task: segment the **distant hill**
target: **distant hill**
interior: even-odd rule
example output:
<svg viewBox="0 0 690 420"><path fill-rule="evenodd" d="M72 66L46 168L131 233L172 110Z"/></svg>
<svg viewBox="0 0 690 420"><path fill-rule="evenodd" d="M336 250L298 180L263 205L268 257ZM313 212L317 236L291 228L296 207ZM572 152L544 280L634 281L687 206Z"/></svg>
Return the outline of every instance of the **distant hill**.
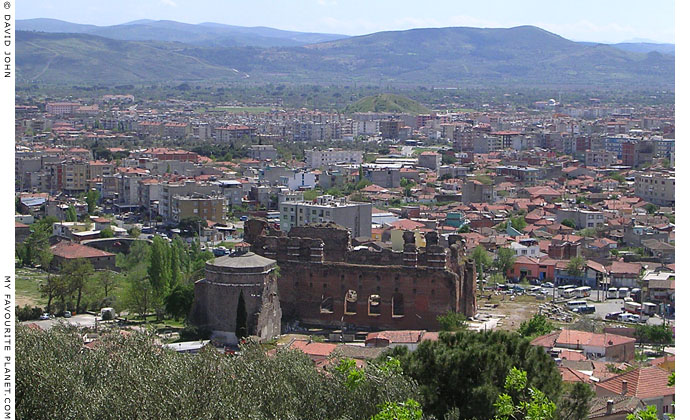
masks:
<svg viewBox="0 0 690 420"><path fill-rule="evenodd" d="M664 54L668 54L675 55L675 44L649 43L638 42L636 43L624 43L610 44L614 47L626 51L642 53L646 53L655 51Z"/></svg>
<svg viewBox="0 0 690 420"><path fill-rule="evenodd" d="M203 45L187 42L131 41L115 40L89 34L61 34L17 31L18 81L39 81L53 83L112 83L158 81L180 81L212 79L234 81L310 83L354 83L483 87L500 85L528 87L532 86L587 87L658 88L673 89L675 77L675 61L673 56L656 52L642 53L625 51L603 44L583 45L535 27L523 26L505 29L439 28L384 32L301 46L281 46L263 47L216 44ZM123 26L133 27L138 31L150 31L134 22ZM271 28L254 29L265 35L275 34ZM214 26L218 24L200 24L192 27Z"/></svg>
<svg viewBox="0 0 690 420"><path fill-rule="evenodd" d="M377 95L365 97L350 105L345 110L346 113L362 112L384 112L399 113L422 114L428 113L431 111L417 102L403 96L391 94L379 94Z"/></svg>
<svg viewBox="0 0 690 420"><path fill-rule="evenodd" d="M182 44L146 42L121 41L84 34L53 34L17 31L17 65L16 74L19 81L38 81L50 83L93 84L109 84L157 81L224 79L229 80L240 80L243 75L227 67L215 66L180 52Z"/></svg>
<svg viewBox="0 0 690 420"><path fill-rule="evenodd" d="M72 23L54 19L40 19L16 20L17 30L56 33L85 33L119 40L180 42L206 46L251 46L264 47L287 46L297 46L346 38L346 35L295 32L263 27L248 27L234 26L215 23L189 24L166 20L157 21L144 19L117 25L107 26L84 25Z"/></svg>

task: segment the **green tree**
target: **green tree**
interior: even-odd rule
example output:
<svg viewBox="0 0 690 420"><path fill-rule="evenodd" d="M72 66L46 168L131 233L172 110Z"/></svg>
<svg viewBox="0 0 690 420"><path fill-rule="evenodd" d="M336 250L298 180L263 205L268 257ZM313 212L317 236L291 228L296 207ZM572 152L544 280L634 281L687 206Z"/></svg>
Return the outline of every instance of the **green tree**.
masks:
<svg viewBox="0 0 690 420"><path fill-rule="evenodd" d="M572 257L569 261L567 267L567 272L570 276L580 278L584 275L584 271L586 266L586 263L583 257Z"/></svg>
<svg viewBox="0 0 690 420"><path fill-rule="evenodd" d="M512 217L510 218L511 224L513 228L519 231L522 231L527 225L524 216L520 216L518 217Z"/></svg>
<svg viewBox="0 0 690 420"><path fill-rule="evenodd" d="M103 291L103 297L105 298L110 297L113 290L118 285L119 281L119 276L118 274L108 270L104 270L97 273L96 278L97 283Z"/></svg>
<svg viewBox="0 0 690 420"><path fill-rule="evenodd" d="M35 264L40 264L44 267L48 266L50 261L47 261L48 265L44 265L46 261L46 253L50 253L50 247L49 238L52 232L52 222L58 220L53 218L48 218L34 223L31 227L31 232L23 244L16 245L16 254L22 266L29 266Z"/></svg>
<svg viewBox="0 0 690 420"><path fill-rule="evenodd" d="M612 179L620 183L622 183L626 182L625 177L621 174L617 172L616 172L608 176Z"/></svg>
<svg viewBox="0 0 690 420"><path fill-rule="evenodd" d="M142 266L136 269L130 270L125 277L125 287L123 293L123 301L124 307L130 311L139 315L144 316L150 312L155 303L156 297L151 282Z"/></svg>
<svg viewBox="0 0 690 420"><path fill-rule="evenodd" d="M88 260L80 258L81 259L72 260L65 262L62 266L60 272L61 275L69 286L69 291L77 294L75 309L78 313L82 311L81 303L83 295L94 271L92 264Z"/></svg>
<svg viewBox="0 0 690 420"><path fill-rule="evenodd" d="M672 344L674 339L673 332L668 325L656 325L640 324L635 326L635 336L640 343L662 345L668 345Z"/></svg>
<svg viewBox="0 0 690 420"><path fill-rule="evenodd" d="M148 274L154 293L163 296L166 294L167 290L166 290L171 278L168 247L167 243L159 236L154 236L152 246L151 244L150 262L148 269Z"/></svg>
<svg viewBox="0 0 690 420"><path fill-rule="evenodd" d="M640 410L632 414L628 414L625 420L657 420L658 418L657 413L657 409L655 405L648 405L644 410Z"/></svg>
<svg viewBox="0 0 690 420"><path fill-rule="evenodd" d="M505 385L505 392L500 395L494 404L497 414L495 419L500 420L507 420L511 419L520 420L550 420L555 418L556 412L556 405L541 391L535 388L527 388L527 372L513 367L506 378Z"/></svg>
<svg viewBox="0 0 690 420"><path fill-rule="evenodd" d="M483 293L484 270L490 266L492 262L490 255L482 245L479 245L474 248L470 254L470 258L474 260L477 271L477 276L480 281L480 289Z"/></svg>
<svg viewBox="0 0 690 420"><path fill-rule="evenodd" d="M562 225L575 229L576 227L576 226L575 222L571 219L564 219L561 223Z"/></svg>
<svg viewBox="0 0 690 420"><path fill-rule="evenodd" d="M115 235L113 230L109 227L105 228L106 229L101 230L100 235L101 238L113 238Z"/></svg>
<svg viewBox="0 0 690 420"><path fill-rule="evenodd" d="M412 399L408 399L407 401L401 403L387 402L380 406L380 411L372 417L372 420L421 420L423 412L422 412L420 404L416 401Z"/></svg>
<svg viewBox="0 0 690 420"><path fill-rule="evenodd" d="M318 196L319 194L319 190L313 189L312 190L308 190L303 192L303 196L305 201L311 201L315 200Z"/></svg>
<svg viewBox="0 0 690 420"><path fill-rule="evenodd" d="M565 392L558 405L559 419L578 420L585 420L589 418L590 402L596 396L590 385L580 382L572 384L564 384L565 388Z"/></svg>
<svg viewBox="0 0 690 420"><path fill-rule="evenodd" d="M355 185L355 188L356 190L360 190L366 187L367 186L372 184L372 182L367 179L362 179Z"/></svg>
<svg viewBox="0 0 690 420"><path fill-rule="evenodd" d="M388 402L402 402L414 420L419 418L418 409L409 399L419 399L415 384L399 370L391 368L388 363L369 363L361 369L363 380L354 388L349 387L347 381L349 375L341 374L333 368L317 369L310 358L299 350L279 349L270 355L258 344L250 343L241 346L239 354L234 357L224 356L211 346L203 348L194 358L156 345L154 334L133 333L125 337L115 331L103 333L95 350L84 351L82 333L74 328L57 326L47 331L37 331L19 324L16 331L17 353L16 394L17 418L39 420L63 418L66 413L78 413L79 418L108 420L137 418L166 420L181 419L288 419L317 420L346 417L352 420L369 420L385 409Z"/></svg>
<svg viewBox="0 0 690 420"><path fill-rule="evenodd" d="M523 321L520 325L518 332L522 337L529 339L535 338L535 337L547 334L554 330L554 325L550 322L546 316L539 314L535 314L533 317L526 321Z"/></svg>
<svg viewBox="0 0 690 420"><path fill-rule="evenodd" d="M99 201L100 196L98 191L94 189L91 189L87 192L86 197L86 201L88 209L88 213L92 215L95 214L98 201Z"/></svg>
<svg viewBox="0 0 690 420"><path fill-rule="evenodd" d="M644 206L644 207L647 213L651 215L652 215L656 214L659 209L655 204L649 203Z"/></svg>
<svg viewBox="0 0 690 420"><path fill-rule="evenodd" d="M64 301L69 292L69 285L66 278L60 275L56 276L52 275L49 273L46 279L40 283L39 288L42 297L47 298L46 312L52 313L53 299L58 298L62 300L64 309Z"/></svg>
<svg viewBox="0 0 690 420"><path fill-rule="evenodd" d="M190 313L194 298L194 290L192 285L186 284L187 285L177 284L165 298L165 309L167 313L171 315L176 319L185 318Z"/></svg>
<svg viewBox="0 0 690 420"><path fill-rule="evenodd" d="M497 255L496 259L494 263L497 269L506 277L509 270L510 270L515 262L516 256L512 249L508 248L499 248L497 251Z"/></svg>
<svg viewBox="0 0 690 420"><path fill-rule="evenodd" d="M449 311L444 314L437 317L437 320L439 324L441 331L448 331L452 332L467 329L467 318L463 314L455 312Z"/></svg>
<svg viewBox="0 0 690 420"><path fill-rule="evenodd" d="M76 222L77 220L77 215L75 207L71 204L66 211L65 214L65 221L68 222Z"/></svg>
<svg viewBox="0 0 690 420"><path fill-rule="evenodd" d="M464 418L489 419L496 414L493 403L502 391L507 375L512 367L525 370L528 376L528 386L542 390L550 400L557 401L561 393L561 378L553 359L541 349L529 345L529 341L514 333L502 331L475 332L469 331L460 331L455 333L441 332L438 341L423 341L413 353L401 346L389 351L382 357L392 356L399 359L404 372L418 383L421 395L420 401L425 413L441 418L455 408L459 410Z"/></svg>

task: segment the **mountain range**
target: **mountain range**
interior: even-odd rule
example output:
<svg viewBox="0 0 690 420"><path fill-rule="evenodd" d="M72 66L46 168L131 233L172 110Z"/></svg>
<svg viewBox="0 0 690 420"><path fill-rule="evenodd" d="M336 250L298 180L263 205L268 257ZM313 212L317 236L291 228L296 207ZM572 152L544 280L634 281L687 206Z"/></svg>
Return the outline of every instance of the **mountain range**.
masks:
<svg viewBox="0 0 690 420"><path fill-rule="evenodd" d="M212 46L247 46L266 47L297 46L346 38L346 35L310 33L287 31L266 27L246 27L212 23L190 24L166 20L140 20L112 26L101 26L71 23L55 19L37 18L39 19L16 20L16 30L55 33L75 33L95 35L117 40L182 42L195 45Z"/></svg>
<svg viewBox="0 0 690 420"><path fill-rule="evenodd" d="M260 27L248 28L209 23L194 25L168 21L138 21L108 27L74 24L57 20L34 19L17 22L17 73L19 82L98 84L194 81L215 80L229 82L359 83L408 85L481 86L494 85L533 86L656 88L673 89L675 75L673 50L656 51L653 44L610 45L575 42L533 26L494 29L462 27L417 29L381 32L360 36L292 32Z"/></svg>

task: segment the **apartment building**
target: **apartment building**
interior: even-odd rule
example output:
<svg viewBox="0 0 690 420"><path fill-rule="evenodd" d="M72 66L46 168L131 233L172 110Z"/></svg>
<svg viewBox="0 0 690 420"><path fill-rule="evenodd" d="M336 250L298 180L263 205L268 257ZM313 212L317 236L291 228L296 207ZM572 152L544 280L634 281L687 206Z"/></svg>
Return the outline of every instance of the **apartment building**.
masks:
<svg viewBox="0 0 690 420"><path fill-rule="evenodd" d="M100 161L91 161L89 164L88 180L89 179L103 178L105 176L110 176L114 174L115 170L115 166L112 162Z"/></svg>
<svg viewBox="0 0 690 420"><path fill-rule="evenodd" d="M215 128L215 137L217 141L225 142L229 142L233 140L241 139L247 137L249 138L254 136L256 129L245 125L232 124Z"/></svg>
<svg viewBox="0 0 690 420"><path fill-rule="evenodd" d="M475 203L492 203L497 199L497 194L492 185L487 185L475 180L469 180L463 184L462 193L462 201L464 204Z"/></svg>
<svg viewBox="0 0 690 420"><path fill-rule="evenodd" d="M337 199L329 195L318 196L315 203L309 202L284 202L280 204L280 222L281 230L288 232L295 226L302 226L312 223L332 222L349 229L353 237L371 237L372 209L372 203L361 203L349 202L344 199Z"/></svg>
<svg viewBox="0 0 690 420"><path fill-rule="evenodd" d="M181 197L190 196L194 194L199 195L214 197L218 195L222 195L223 191L220 185L216 184L200 184L192 180L179 183L160 183L159 213L165 222L175 222L176 217L173 213L173 199L176 195Z"/></svg>
<svg viewBox="0 0 690 420"><path fill-rule="evenodd" d="M87 190L87 176L89 172L89 165L87 162L79 161L64 161L58 168L58 179L62 189L65 193L72 194L83 192Z"/></svg>
<svg viewBox="0 0 690 420"><path fill-rule="evenodd" d="M437 170L441 165L442 156L438 153L432 152L426 151L428 152L423 152L419 155L418 166L434 170Z"/></svg>
<svg viewBox="0 0 690 420"><path fill-rule="evenodd" d="M324 168L338 163L342 163L358 165L362 164L363 158L363 152L355 150L346 150L330 148L326 150L310 150L305 152L306 163L308 168Z"/></svg>
<svg viewBox="0 0 690 420"><path fill-rule="evenodd" d="M578 208L573 208L571 209L557 209L556 214L556 219L558 223L562 223L566 219L572 220L575 224L575 229L595 228L602 227L605 223L604 213L600 211L587 210Z"/></svg>
<svg viewBox="0 0 690 420"><path fill-rule="evenodd" d="M79 103L71 102L48 102L46 105L46 112L50 114L57 115L62 115L71 114L75 113L77 109L81 106Z"/></svg>
<svg viewBox="0 0 690 420"><path fill-rule="evenodd" d="M278 152L273 145L252 145L249 151L249 158L262 161L269 159L273 161L277 160L278 156Z"/></svg>
<svg viewBox="0 0 690 420"><path fill-rule="evenodd" d="M171 201L171 220L176 223L188 218L199 217L204 220L212 221L218 223L224 223L226 219L227 207L227 199L221 195L209 195L195 193L188 195L173 195Z"/></svg>
<svg viewBox="0 0 690 420"><path fill-rule="evenodd" d="M673 206L675 203L675 177L673 173L637 173L635 176L635 195L644 200L660 206Z"/></svg>
<svg viewBox="0 0 690 420"><path fill-rule="evenodd" d="M393 119L379 121L379 128L382 138L387 139L396 139L400 138L400 133L404 126L403 120Z"/></svg>
<svg viewBox="0 0 690 420"><path fill-rule="evenodd" d="M609 167L615 165L617 160L616 155L612 152L604 150L587 150L585 153L585 162L586 166L591 167L601 167L599 168Z"/></svg>

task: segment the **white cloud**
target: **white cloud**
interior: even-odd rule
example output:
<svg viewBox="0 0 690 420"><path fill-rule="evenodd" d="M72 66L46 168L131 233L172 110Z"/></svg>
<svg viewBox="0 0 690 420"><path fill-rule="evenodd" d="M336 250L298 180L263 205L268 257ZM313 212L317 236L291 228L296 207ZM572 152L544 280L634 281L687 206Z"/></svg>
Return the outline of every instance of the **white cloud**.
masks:
<svg viewBox="0 0 690 420"><path fill-rule="evenodd" d="M172 0L160 0L160 3L167 6L173 7L177 7L177 4Z"/></svg>

